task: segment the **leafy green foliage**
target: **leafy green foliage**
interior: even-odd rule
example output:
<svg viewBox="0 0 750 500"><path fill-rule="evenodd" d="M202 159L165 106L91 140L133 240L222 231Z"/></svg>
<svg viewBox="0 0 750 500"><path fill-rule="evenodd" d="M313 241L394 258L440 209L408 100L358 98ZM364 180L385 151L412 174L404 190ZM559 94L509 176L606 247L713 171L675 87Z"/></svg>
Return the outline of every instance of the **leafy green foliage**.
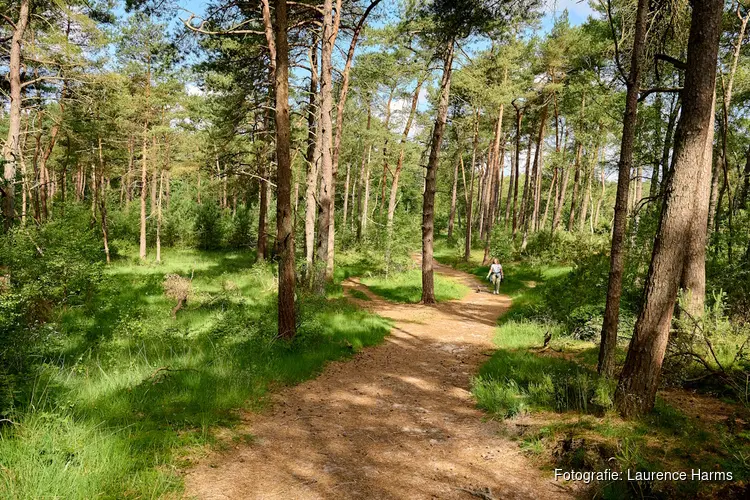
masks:
<svg viewBox="0 0 750 500"><path fill-rule="evenodd" d="M180 488L180 478L163 465L176 464L190 447L211 444L215 426L236 423L239 409L261 406L271 385L297 383L319 373L327 361L351 355L359 349L380 342L390 329L389 322L357 309L344 300L305 295L299 298L298 335L291 344L277 340L274 267L266 263L252 264L253 254L165 250L163 265L142 266L120 261L106 270L98 289L84 306L56 311L59 319L54 326L60 342L40 359L31 387L6 415L16 423L0 430L0 454L3 467L16 473L0 479L0 497L51 497L82 498L99 495L118 497L124 494L136 497L167 494ZM165 295L162 286L166 274L192 277L193 291L184 310L174 320L169 316L174 301Z"/></svg>
<svg viewBox="0 0 750 500"><path fill-rule="evenodd" d="M195 240L199 249L208 250L214 250L222 247L225 230L220 209L216 203L206 202L199 206L196 214L195 223Z"/></svg>

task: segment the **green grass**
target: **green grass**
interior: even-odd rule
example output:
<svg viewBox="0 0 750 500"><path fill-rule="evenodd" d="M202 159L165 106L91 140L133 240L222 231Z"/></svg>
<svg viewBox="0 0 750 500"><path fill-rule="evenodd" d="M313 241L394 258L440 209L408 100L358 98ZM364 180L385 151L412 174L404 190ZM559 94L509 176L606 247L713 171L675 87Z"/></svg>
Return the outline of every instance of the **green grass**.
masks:
<svg viewBox="0 0 750 500"><path fill-rule="evenodd" d="M543 412L539 426L528 426L519 443L522 450L548 462L548 466L577 470L600 470L613 466L642 470L686 470L695 469L733 471L735 478L746 480L750 475L750 433L730 434L725 424L709 425L697 422L657 397L656 409L649 415L637 420L624 421L612 410L614 382L599 377L595 371L598 354L597 342L576 339L567 335L562 319L548 311L544 287L554 282L554 290L565 290L564 280L571 268L566 266L535 266L527 262L504 264L506 280L500 289L514 299L511 310L499 319L494 341L498 349L480 369L472 384L472 391L478 406L494 418L504 419L528 412ZM617 481L609 484L593 485L588 494L603 498L630 498L643 495L659 498L687 498L695 496L699 490L714 486L690 481L678 484ZM481 277L486 276L487 268L480 265L482 251L472 251L472 260L467 264L442 242L436 247L436 258L440 261ZM541 349L548 334L552 339L546 351ZM624 360L625 348L618 350L618 363Z"/></svg>
<svg viewBox="0 0 750 500"><path fill-rule="evenodd" d="M351 296L355 298L360 300L369 301L371 300L368 295L361 291L356 289L351 289L349 292Z"/></svg>
<svg viewBox="0 0 750 500"><path fill-rule="evenodd" d="M18 425L9 425L0 430L0 498L29 498L156 497L181 490L181 480L175 469L194 448L215 443L214 431L218 426L231 427L238 421L239 409L260 408L273 386L298 383L319 373L327 361L347 356L363 347L379 343L391 328L386 320L357 309L344 300L300 295L298 336L292 344L276 341L275 281L272 267L266 264L253 265L253 254L183 250L165 250L162 265L141 265L134 259L122 259L111 266L100 291L85 308L59 308L56 320L50 324L52 346L40 364L36 378L10 418ZM169 314L174 303L163 295L162 282L168 272L193 278L193 295L174 321Z"/></svg>
<svg viewBox="0 0 750 500"><path fill-rule="evenodd" d="M409 303L418 303L421 299L422 292L421 275L421 269L414 269L403 272L392 274L387 277L383 276L364 277L362 281L374 293L394 302ZM457 300L462 298L471 291L467 286L435 273L435 297L437 301Z"/></svg>

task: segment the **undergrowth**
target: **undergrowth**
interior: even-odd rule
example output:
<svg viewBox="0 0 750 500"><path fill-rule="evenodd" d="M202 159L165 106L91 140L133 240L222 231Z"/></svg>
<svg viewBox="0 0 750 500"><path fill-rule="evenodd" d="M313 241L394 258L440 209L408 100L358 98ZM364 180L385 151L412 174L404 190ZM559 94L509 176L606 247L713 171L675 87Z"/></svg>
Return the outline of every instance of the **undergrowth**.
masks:
<svg viewBox="0 0 750 500"><path fill-rule="evenodd" d="M518 439L521 449L550 469L601 471L608 468L653 471L698 469L733 471L734 483L618 481L590 485L582 496L601 498L675 498L725 496L741 498L745 494L750 473L750 433L735 425L711 424L691 417L659 397L654 412L640 419L628 421L621 419L612 408L615 381L600 378L596 372L598 348L594 335L600 328L595 319L600 312L596 289L602 273L580 265L575 267L540 265L528 261L503 262L506 279L500 290L513 298L513 306L498 322L495 338L497 349L473 380L472 391L477 403L491 418L512 419L525 415L532 417L519 426L509 423L506 430ZM454 249L440 242L436 250L438 260L484 278L488 268L478 264L483 256L481 250L472 250L470 262L464 262ZM618 365L624 362L625 346L620 344L617 354ZM625 329L632 329L631 317L624 313Z"/></svg>
<svg viewBox="0 0 750 500"><path fill-rule="evenodd" d="M107 269L98 293L85 305L57 308L48 327L55 342L41 355L33 375L17 393L0 434L0 498L150 498L181 491L181 479L175 470L202 447L214 443L216 428L231 427L238 421L238 410L261 407L269 390L275 385L296 383L318 374L327 361L347 356L361 348L380 342L390 329L388 321L359 310L342 299L302 295L298 299L298 334L292 344L276 340L275 270L268 264L253 264L253 255L245 252L203 252L188 250L165 250L162 265L142 265L133 258L123 258ZM164 277L170 273L192 279L192 291L186 306L172 320L169 313L176 303L162 292Z"/></svg>

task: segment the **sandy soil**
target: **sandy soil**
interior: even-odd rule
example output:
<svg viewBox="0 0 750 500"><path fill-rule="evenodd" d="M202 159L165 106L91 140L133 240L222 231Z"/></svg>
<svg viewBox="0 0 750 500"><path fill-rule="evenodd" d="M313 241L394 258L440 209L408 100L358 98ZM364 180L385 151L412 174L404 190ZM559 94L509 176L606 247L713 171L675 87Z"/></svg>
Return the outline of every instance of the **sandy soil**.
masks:
<svg viewBox="0 0 750 500"><path fill-rule="evenodd" d="M275 499L362 498L373 499L410 498L468 499L473 498L533 499L568 498L570 493L539 470L520 452L516 443L500 435L500 424L487 420L475 406L469 391L471 378L493 348L492 339L497 318L510 306L510 298L489 293L487 287L471 275L435 264L438 271L483 292L473 292L460 301L443 302L435 306L393 304L377 297L355 279L345 282L345 292L353 302L395 322L394 329L383 345L363 350L350 360L331 363L318 378L278 392L267 412L246 415L242 430L256 436L254 442L213 454L185 473L186 497L209 499ZM364 292L371 301L357 300L348 294L353 288Z"/></svg>

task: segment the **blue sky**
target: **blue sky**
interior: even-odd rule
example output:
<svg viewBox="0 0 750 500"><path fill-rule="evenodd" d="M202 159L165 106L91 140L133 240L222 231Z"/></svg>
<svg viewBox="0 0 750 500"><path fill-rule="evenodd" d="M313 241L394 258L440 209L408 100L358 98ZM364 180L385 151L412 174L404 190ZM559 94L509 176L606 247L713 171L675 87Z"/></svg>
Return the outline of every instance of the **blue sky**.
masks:
<svg viewBox="0 0 750 500"><path fill-rule="evenodd" d="M555 14L558 14L567 9L569 13L569 18L572 24L577 25L583 23L589 14L593 12L589 5L589 0L545 0L543 27L545 31L551 27ZM203 13L208 2L197 0L177 0L177 5L197 14ZM377 8L382 11L395 3L395 0L387 0ZM184 17L186 13L182 12L180 15Z"/></svg>

